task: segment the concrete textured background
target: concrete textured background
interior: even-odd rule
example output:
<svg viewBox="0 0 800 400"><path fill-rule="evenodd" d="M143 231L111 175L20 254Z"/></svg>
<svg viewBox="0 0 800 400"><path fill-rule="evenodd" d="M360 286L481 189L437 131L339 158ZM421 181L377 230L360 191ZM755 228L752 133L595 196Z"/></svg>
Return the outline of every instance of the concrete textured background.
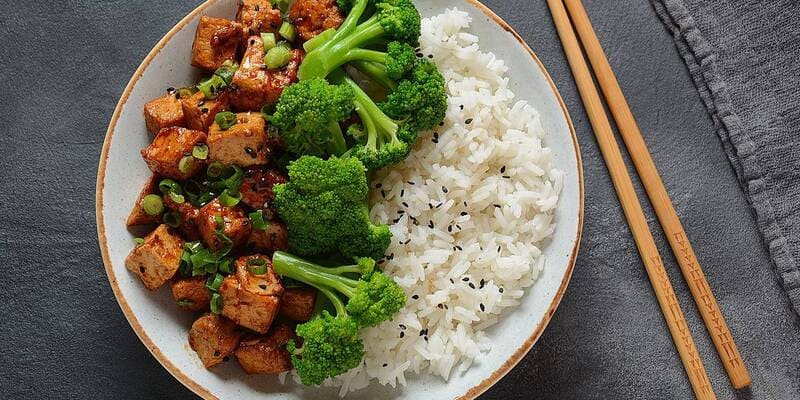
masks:
<svg viewBox="0 0 800 400"><path fill-rule="evenodd" d="M0 399L189 399L196 398L165 371L135 336L113 298L99 255L94 219L94 191L97 162L108 121L126 82L149 50L166 31L200 2L196 0L158 4L146 1L41 0L32 3L1 0L0 93L0 266L5 271L0 297ZM647 1L593 0L585 4L639 123L753 377L752 390L733 392L667 244L658 230L657 241L719 399L800 399L800 327L779 289L747 203L671 38ZM586 221L580 255L568 292L548 329L528 356L482 399L687 399L693 396L653 295L573 83L544 0L486 0L487 4L521 32L550 71L572 114L582 148L586 180ZM645 208L654 231L658 229L649 206Z"/></svg>

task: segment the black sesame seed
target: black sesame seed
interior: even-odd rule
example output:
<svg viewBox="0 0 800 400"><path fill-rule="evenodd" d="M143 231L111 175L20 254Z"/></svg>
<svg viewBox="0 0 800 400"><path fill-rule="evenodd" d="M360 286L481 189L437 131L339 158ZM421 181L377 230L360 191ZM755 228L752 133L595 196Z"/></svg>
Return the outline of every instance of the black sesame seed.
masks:
<svg viewBox="0 0 800 400"><path fill-rule="evenodd" d="M439 134L438 132L434 132L433 135L433 137L438 139L439 135Z"/></svg>
<svg viewBox="0 0 800 400"><path fill-rule="evenodd" d="M442 309L444 308L442 304L440 303L441 304L437 304L437 308Z"/></svg>
<svg viewBox="0 0 800 400"><path fill-rule="evenodd" d="M227 356L223 358L223 362L227 362L231 359L229 358L231 357Z"/></svg>
<svg viewBox="0 0 800 400"><path fill-rule="evenodd" d="M506 166L502 166L500 170L501 173L505 173L506 169Z"/></svg>
<svg viewBox="0 0 800 400"><path fill-rule="evenodd" d="M497 204L494 204L494 207L497 208L502 208L501 205Z"/></svg>
<svg viewBox="0 0 800 400"><path fill-rule="evenodd" d="M503 293L504 292L504 288L502 287L501 287L498 289L499 293Z"/></svg>
<svg viewBox="0 0 800 400"><path fill-rule="evenodd" d="M444 122L440 122L439 125L439 126L443 126L446 124Z"/></svg>
<svg viewBox="0 0 800 400"><path fill-rule="evenodd" d="M257 158L257 152L253 149L250 147L245 147L244 150L251 158Z"/></svg>
<svg viewBox="0 0 800 400"><path fill-rule="evenodd" d="M399 324L399 326L402 330L406 330L408 328L403 324Z"/></svg>
<svg viewBox="0 0 800 400"><path fill-rule="evenodd" d="M383 190L381 190L381 195L384 199L386 196L386 192Z"/></svg>
<svg viewBox="0 0 800 400"><path fill-rule="evenodd" d="M375 186L376 189L380 189L382 187L382 183L377 183Z"/></svg>
<svg viewBox="0 0 800 400"><path fill-rule="evenodd" d="M419 332L419 336L423 336L427 334L427 329L424 329Z"/></svg>
<svg viewBox="0 0 800 400"><path fill-rule="evenodd" d="M482 289L485 285L485 279L482 278L480 281L479 288L481 288Z"/></svg>
<svg viewBox="0 0 800 400"><path fill-rule="evenodd" d="M250 40L249 44L251 45L251 46L255 44L255 40Z"/></svg>
<svg viewBox="0 0 800 400"><path fill-rule="evenodd" d="M204 105L206 103L204 102L206 101L202 100L198 102L197 105L199 107Z"/></svg>
<svg viewBox="0 0 800 400"><path fill-rule="evenodd" d="M433 143L438 144L439 142L440 141L436 138L433 138L432 141Z"/></svg>
<svg viewBox="0 0 800 400"><path fill-rule="evenodd" d="M397 218L393 220L393 224L397 224L400 220L403 217L398 217L400 218Z"/></svg>
<svg viewBox="0 0 800 400"><path fill-rule="evenodd" d="M402 205L407 208L408 207L409 207L408 203L406 202L402 202Z"/></svg>
<svg viewBox="0 0 800 400"><path fill-rule="evenodd" d="M411 181L407 181L407 183L411 185L415 185L415 182Z"/></svg>
<svg viewBox="0 0 800 400"><path fill-rule="evenodd" d="M404 189L401 189L400 197L404 197Z"/></svg>
<svg viewBox="0 0 800 400"><path fill-rule="evenodd" d="M465 216L469 214L465 211L463 211L459 214L462 216Z"/></svg>
<svg viewBox="0 0 800 400"><path fill-rule="evenodd" d="M416 53L416 57L418 58L422 58L423 56L423 54L421 53Z"/></svg>
<svg viewBox="0 0 800 400"><path fill-rule="evenodd" d="M505 179L510 179L511 177L507 175L506 175L501 176Z"/></svg>
<svg viewBox="0 0 800 400"><path fill-rule="evenodd" d="M414 294L416 295L412 295L412 299L416 300L419 299L419 295Z"/></svg>
<svg viewBox="0 0 800 400"><path fill-rule="evenodd" d="M448 193L448 190L446 186L442 186L442 189L443 193Z"/></svg>
<svg viewBox="0 0 800 400"><path fill-rule="evenodd" d="M216 350L213 354L214 357L219 357L221 354L222 353L218 350Z"/></svg>
<svg viewBox="0 0 800 400"><path fill-rule="evenodd" d="M465 277L463 278L462 279L463 282L468 282L470 278L469 277Z"/></svg>
<svg viewBox="0 0 800 400"><path fill-rule="evenodd" d="M455 248L460 251L464 250L463 249L461 246L457 245L456 244Z"/></svg>
<svg viewBox="0 0 800 400"><path fill-rule="evenodd" d="M451 284L455 284L454 280L451 278L449 280Z"/></svg>
<svg viewBox="0 0 800 400"><path fill-rule="evenodd" d="M480 303L479 306L481 311L483 312L485 311L485 307L483 303Z"/></svg>
<svg viewBox="0 0 800 400"><path fill-rule="evenodd" d="M462 230L462 227L461 226L457 224L456 227L457 229Z"/></svg>
<svg viewBox="0 0 800 400"><path fill-rule="evenodd" d="M405 212L405 210L398 210L397 213L400 214L404 214Z"/></svg>
<svg viewBox="0 0 800 400"><path fill-rule="evenodd" d="M447 230L449 231L447 232L452 232L452 227L453 229L452 225L449 225Z"/></svg>
<svg viewBox="0 0 800 400"><path fill-rule="evenodd" d="M173 87L169 87L168 89L167 87L167 93L170 94L174 93L177 90Z"/></svg>
<svg viewBox="0 0 800 400"><path fill-rule="evenodd" d="M209 112L209 109L207 108L203 108L202 107L201 111L204 115L205 114Z"/></svg>
<svg viewBox="0 0 800 400"><path fill-rule="evenodd" d="M440 207L444 204L441 202L439 202L436 206L435 208L442 208Z"/></svg>
<svg viewBox="0 0 800 400"><path fill-rule="evenodd" d="M405 334L402 330L400 333L400 338L402 338L406 335Z"/></svg>
<svg viewBox="0 0 800 400"><path fill-rule="evenodd" d="M386 364L385 362L383 365L384 368L388 366L387 362Z"/></svg>
<svg viewBox="0 0 800 400"><path fill-rule="evenodd" d="M427 335L425 337L424 335L424 340L427 342L429 339Z"/></svg>
<svg viewBox="0 0 800 400"><path fill-rule="evenodd" d="M464 110L464 105L463 104L459 106L460 110Z"/></svg>
<svg viewBox="0 0 800 400"><path fill-rule="evenodd" d="M470 281L469 286L471 289L475 289L475 285L471 282Z"/></svg>
<svg viewBox="0 0 800 400"><path fill-rule="evenodd" d="M429 59L433 59L435 57L431 54L429 54L428 57Z"/></svg>
<svg viewBox="0 0 800 400"><path fill-rule="evenodd" d="M474 119L470 118L466 120L465 123L467 125L471 124L474 121L472 120Z"/></svg>
<svg viewBox="0 0 800 400"><path fill-rule="evenodd" d="M432 203L428 203L429 209L433 209L433 204Z"/></svg>
<svg viewBox="0 0 800 400"><path fill-rule="evenodd" d="M502 246L498 245L497 250L498 253L502 252L501 251L501 247Z"/></svg>
<svg viewBox="0 0 800 400"><path fill-rule="evenodd" d="M260 284L258 285L260 289L265 290L267 289L267 285L265 284Z"/></svg>
<svg viewBox="0 0 800 400"><path fill-rule="evenodd" d="M434 227L434 224L432 220L429 220L429 225L428 223L429 228L434 229L435 225Z"/></svg>

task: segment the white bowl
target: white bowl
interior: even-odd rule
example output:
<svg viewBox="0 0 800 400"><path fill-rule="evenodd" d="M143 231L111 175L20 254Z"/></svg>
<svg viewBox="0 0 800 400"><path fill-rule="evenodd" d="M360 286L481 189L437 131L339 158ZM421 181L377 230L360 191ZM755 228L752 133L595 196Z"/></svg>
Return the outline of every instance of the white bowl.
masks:
<svg viewBox="0 0 800 400"><path fill-rule="evenodd" d="M199 17L205 15L233 18L238 0L209 0L189 14L164 36L147 56L128 84L111 119L100 159L96 192L96 214L100 246L109 280L120 306L137 335L162 365L182 383L204 398L292 399L335 398L337 390L332 388L309 388L289 382L282 386L274 376L246 376L235 363L227 363L210 371L205 369L187 343L187 334L193 316L174 307L168 288L152 293L146 290L137 278L125 269L124 258L134 245L132 235L126 230L125 219L143 184L150 174L138 151L150 142L142 114L143 104L163 93L168 86L178 87L191 85L198 77L198 72L190 66L190 50ZM452 376L448 383L431 375L409 376L408 387L395 389L375 384L347 396L356 399L399 398L422 399L474 398L494 384L522 359L539 337L554 313L567 287L578 250L583 218L583 178L578 143L566 108L546 70L536 56L513 29L490 10L475 0L453 0L446 3L435 0L415 0L423 16L437 15L447 7L457 7L473 16L472 32L480 36L482 48L490 48L509 65L510 88L539 111L548 136L545 144L553 149L555 166L565 172L564 186L556 214L557 227L553 240L544 248L548 263L535 285L529 289L520 306L506 314L488 333L496 346L465 374Z"/></svg>

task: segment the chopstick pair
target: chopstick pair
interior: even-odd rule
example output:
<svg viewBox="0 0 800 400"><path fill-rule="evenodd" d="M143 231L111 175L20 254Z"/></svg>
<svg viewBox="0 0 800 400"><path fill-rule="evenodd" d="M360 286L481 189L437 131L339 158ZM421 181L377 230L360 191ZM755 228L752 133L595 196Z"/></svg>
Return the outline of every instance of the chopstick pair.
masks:
<svg viewBox="0 0 800 400"><path fill-rule="evenodd" d="M693 250L612 70L580 0L548 0L548 4L582 99L629 225L665 319L697 399L715 399L714 393L656 246L601 101L573 28L577 31L615 121L663 230L667 238L733 387L739 389L750 386L751 379L731 334Z"/></svg>

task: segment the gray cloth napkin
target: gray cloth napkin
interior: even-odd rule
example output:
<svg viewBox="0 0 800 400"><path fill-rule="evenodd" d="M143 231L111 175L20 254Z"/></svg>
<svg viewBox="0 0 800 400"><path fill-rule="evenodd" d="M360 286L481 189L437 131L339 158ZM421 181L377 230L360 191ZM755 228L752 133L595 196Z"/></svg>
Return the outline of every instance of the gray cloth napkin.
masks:
<svg viewBox="0 0 800 400"><path fill-rule="evenodd" d="M767 245L776 271L796 314L800 314L800 269L797 262L800 257L800 135L797 131L800 121L800 1L790 0L652 0L654 8L673 35L677 48L685 61L700 95L712 118L724 149L751 204L763 239Z"/></svg>

